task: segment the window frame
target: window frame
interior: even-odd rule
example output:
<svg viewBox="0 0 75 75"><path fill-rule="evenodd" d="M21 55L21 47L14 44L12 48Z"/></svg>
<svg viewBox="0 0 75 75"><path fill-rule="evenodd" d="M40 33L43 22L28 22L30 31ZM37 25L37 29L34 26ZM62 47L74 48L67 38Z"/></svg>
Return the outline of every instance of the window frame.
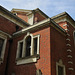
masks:
<svg viewBox="0 0 75 75"><path fill-rule="evenodd" d="M58 75L58 66L62 67L63 69L63 75L66 75L65 66L65 64L64 66L62 60L59 60L59 62L56 62L56 75Z"/></svg>
<svg viewBox="0 0 75 75"><path fill-rule="evenodd" d="M37 59L39 59L39 47L40 35L36 35L36 36L33 35L28 32L27 34L23 39L23 40L18 41L17 52L16 59L16 63L17 65L29 63L37 62ZM30 56L26 57L26 38L29 36L31 36L31 49ZM34 42L34 38L37 38L37 53L38 54L34 55L34 47L33 49ZM19 45L22 41L23 43L22 54L22 58L18 58L20 50L19 52L19 48L20 49Z"/></svg>
<svg viewBox="0 0 75 75"><path fill-rule="evenodd" d="M7 40L7 36L1 33L0 34L0 38L4 40L4 41L1 54L0 63L0 64L3 63L5 51Z"/></svg>
<svg viewBox="0 0 75 75"><path fill-rule="evenodd" d="M37 54L39 54L39 50L40 42L40 35L37 35L33 37L33 43L34 41L34 39L37 38ZM34 43L32 44L34 45ZM34 52L34 49L33 50Z"/></svg>
<svg viewBox="0 0 75 75"><path fill-rule="evenodd" d="M24 41L23 40L21 40L19 41L18 42L17 50L16 59L19 59L20 47L20 43ZM23 51L23 48L22 49Z"/></svg>
<svg viewBox="0 0 75 75"><path fill-rule="evenodd" d="M23 57L26 57L26 38L29 36L31 36L31 48L30 52L31 50L30 55L33 55L32 51L33 45L33 35L29 33L26 33L28 34L24 37L23 42L23 55L22 53Z"/></svg>

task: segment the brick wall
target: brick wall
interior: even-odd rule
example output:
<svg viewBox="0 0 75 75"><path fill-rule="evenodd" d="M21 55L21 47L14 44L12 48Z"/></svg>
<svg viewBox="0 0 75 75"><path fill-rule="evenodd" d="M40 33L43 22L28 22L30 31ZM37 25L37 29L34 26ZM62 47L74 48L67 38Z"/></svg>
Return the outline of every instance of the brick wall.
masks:
<svg viewBox="0 0 75 75"><path fill-rule="evenodd" d="M74 43L74 38L73 33L75 29L71 24L65 21L64 22L60 22L58 23L62 28L66 30L67 33L66 38L66 46L67 50L66 48L67 55L66 53L67 61L67 66L66 70L68 75L72 74L73 75L75 74L75 64L74 66L75 60L74 61L75 56L75 52ZM74 70L69 70L69 68L72 68ZM73 57L68 57L68 55L72 56ZM70 61L73 63L68 63ZM71 51L68 51L69 50Z"/></svg>
<svg viewBox="0 0 75 75"><path fill-rule="evenodd" d="M26 22L28 22L28 16L27 18L26 14L21 13L17 13L17 16Z"/></svg>
<svg viewBox="0 0 75 75"><path fill-rule="evenodd" d="M15 31L16 33L16 24L15 24L7 19L1 16L0 17L0 30L2 30L2 31L12 35ZM19 27L19 31L20 30L23 28Z"/></svg>
<svg viewBox="0 0 75 75"><path fill-rule="evenodd" d="M17 46L18 41L23 39L26 34L24 34L20 36L13 39L13 43L11 49L10 57L9 66L9 73L8 71L9 74L7 75L10 75L13 71L14 73L15 71L16 75L35 75L36 74L36 70L38 69L42 69L41 70L43 74L44 75L51 75L50 62L50 41L49 43L50 39L50 27L47 27L49 28L45 28L34 32L30 32L34 35L35 35L39 34L40 36L40 59L37 59L39 60L35 63L26 64L22 65L16 65L15 61L16 59L15 60L16 56Z"/></svg>
<svg viewBox="0 0 75 75"><path fill-rule="evenodd" d="M69 22L61 22L59 23L58 23L62 28L66 30L67 34L66 37L66 41L67 55L65 56L71 55L73 57L67 57L67 65L68 65L67 68L67 73L70 75L70 74L74 75L75 73L75 64L74 66L75 60L74 61L75 55L75 51L74 42L74 38L73 33L75 29ZM73 68L73 70L69 70L69 68ZM70 61L74 64L68 63ZM70 44L72 46L69 46ZM70 50L72 51L67 51ZM69 45L67 45L68 43ZM68 39L70 40L67 40Z"/></svg>
<svg viewBox="0 0 75 75"><path fill-rule="evenodd" d="M35 13L34 16L34 24L35 22L35 18L37 18L37 22L39 22L45 19L45 17L44 17L40 14L39 13Z"/></svg>
<svg viewBox="0 0 75 75"><path fill-rule="evenodd" d="M62 59L64 65L67 66L66 59L66 53L67 55L66 50L66 37L62 34L56 30L52 27L51 28L50 34L51 40L50 38L51 42L50 40L51 46L51 69L52 75L56 75L56 62L59 62L60 59Z"/></svg>
<svg viewBox="0 0 75 75"><path fill-rule="evenodd" d="M68 68L73 68L74 70L69 70L69 74L75 75L73 74L75 74L75 63L74 65L75 61L74 58L75 60L75 51L74 42L74 38L73 33L75 29L70 23L67 23L68 27L67 29L70 30L66 32L70 35L67 35L67 38L71 40L66 42L68 43L66 44L70 44L72 46L66 46L68 47L66 48L71 50L71 52L67 52L67 55L71 55L72 57L73 58L68 58L68 61L70 61L74 64L68 64Z"/></svg>
<svg viewBox="0 0 75 75"><path fill-rule="evenodd" d="M7 19L1 16L0 17L0 30L11 35L16 31L16 27L15 29L16 24L13 23ZM5 51L3 62L4 63L0 64L0 75L4 75L5 71L5 69L7 61L8 52L9 46L9 41L10 39L7 35L7 41ZM21 28L20 26L19 30L23 29Z"/></svg>

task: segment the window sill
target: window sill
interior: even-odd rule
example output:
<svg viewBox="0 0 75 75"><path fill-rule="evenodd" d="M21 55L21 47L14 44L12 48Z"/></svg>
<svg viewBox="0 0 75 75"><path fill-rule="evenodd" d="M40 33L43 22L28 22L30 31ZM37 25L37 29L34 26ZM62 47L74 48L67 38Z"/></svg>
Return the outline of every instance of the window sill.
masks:
<svg viewBox="0 0 75 75"><path fill-rule="evenodd" d="M34 56L30 56L23 58L16 59L16 65L26 64L31 63L37 62L38 58L39 60L39 55L32 55Z"/></svg>

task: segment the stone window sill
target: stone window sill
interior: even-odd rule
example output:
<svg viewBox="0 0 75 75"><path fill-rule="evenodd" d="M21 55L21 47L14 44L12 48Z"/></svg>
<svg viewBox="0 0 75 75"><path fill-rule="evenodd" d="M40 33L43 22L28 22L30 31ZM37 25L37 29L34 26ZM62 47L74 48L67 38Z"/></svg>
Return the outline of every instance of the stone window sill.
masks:
<svg viewBox="0 0 75 75"><path fill-rule="evenodd" d="M37 62L38 58L39 60L39 55L34 55L32 56L31 56L23 58L16 59L16 65L26 64L31 63Z"/></svg>

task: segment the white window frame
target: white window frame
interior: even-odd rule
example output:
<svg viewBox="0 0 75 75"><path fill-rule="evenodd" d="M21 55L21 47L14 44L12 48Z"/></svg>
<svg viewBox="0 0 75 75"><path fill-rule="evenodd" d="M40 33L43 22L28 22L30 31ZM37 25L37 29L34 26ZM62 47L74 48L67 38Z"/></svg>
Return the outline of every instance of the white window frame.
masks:
<svg viewBox="0 0 75 75"><path fill-rule="evenodd" d="M17 50L16 59L19 59L20 49L20 43L24 41L23 40L21 40L19 41L18 42ZM23 49L22 48L22 50L23 50Z"/></svg>
<svg viewBox="0 0 75 75"><path fill-rule="evenodd" d="M56 75L58 75L58 66L62 67L63 69L63 75L66 75L65 66L65 64L64 66L62 60L59 60L59 62L56 62Z"/></svg>
<svg viewBox="0 0 75 75"><path fill-rule="evenodd" d="M18 40L17 52L16 59L20 59L18 60L16 60L17 65L29 63L37 62L37 58L38 59L34 54L34 50L33 45L34 42L33 39L36 38L37 38L37 55L39 55L39 45L40 35L33 36L33 35L28 32L26 36L25 36L23 40L19 41ZM25 54L26 56L25 52L26 54L26 38L29 36L31 36L31 49L30 56L26 57ZM17 58L19 57L19 49L20 49L19 45L22 41L23 43L23 47L22 54L22 58L21 59Z"/></svg>
<svg viewBox="0 0 75 75"><path fill-rule="evenodd" d="M34 38L37 38L37 54L39 54L39 50L40 42L40 35L37 35L33 37L33 42L34 42ZM32 44L34 45L34 43ZM33 50L34 52L34 49Z"/></svg>
<svg viewBox="0 0 75 75"><path fill-rule="evenodd" d="M22 57L25 57L26 55L26 38L29 36L31 36L31 48L30 52L31 50L30 55L33 55L32 51L33 45L33 35L29 33L26 33L28 34L24 37L23 42L23 52Z"/></svg>
<svg viewBox="0 0 75 75"><path fill-rule="evenodd" d="M5 51L7 39L7 36L1 33L0 34L0 38L4 40L4 45L3 43L2 51L1 55L0 64L3 63Z"/></svg>

